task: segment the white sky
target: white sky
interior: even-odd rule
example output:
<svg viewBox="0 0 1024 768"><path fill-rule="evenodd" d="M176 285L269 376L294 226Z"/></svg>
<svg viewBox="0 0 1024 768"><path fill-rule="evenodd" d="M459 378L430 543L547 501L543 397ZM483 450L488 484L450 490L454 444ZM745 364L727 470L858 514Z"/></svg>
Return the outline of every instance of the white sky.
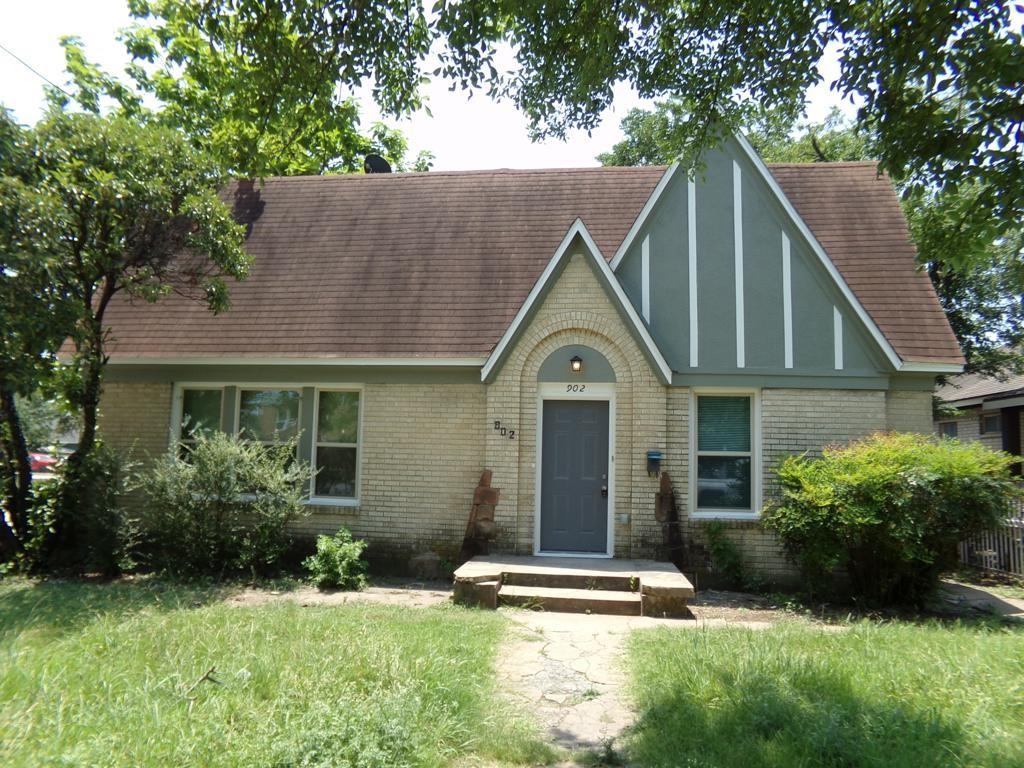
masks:
<svg viewBox="0 0 1024 768"><path fill-rule="evenodd" d="M529 142L526 119L508 102L496 103L480 92L469 99L466 92L450 92L446 82L439 81L429 84L425 93L433 116L421 113L397 124L408 137L413 156L421 149L430 149L436 156L434 170L453 170L497 168L573 167L598 165L594 157L622 138L619 122L632 106L651 106L626 87L617 87L613 107L604 115L602 123L590 136L576 131L565 141ZM120 75L128 58L121 43L116 40L117 31L130 23L125 0L0 0L0 43L56 84L64 85L63 56L57 40L64 35L76 35L84 41L87 56L109 71ZM18 120L29 125L39 118L43 103L43 81L4 51L0 51L0 103L13 110ZM828 87L838 71L832 55L821 66L824 82L810 92L809 118L819 120L836 104L851 112ZM367 126L378 114L373 104L364 99L363 119Z"/></svg>

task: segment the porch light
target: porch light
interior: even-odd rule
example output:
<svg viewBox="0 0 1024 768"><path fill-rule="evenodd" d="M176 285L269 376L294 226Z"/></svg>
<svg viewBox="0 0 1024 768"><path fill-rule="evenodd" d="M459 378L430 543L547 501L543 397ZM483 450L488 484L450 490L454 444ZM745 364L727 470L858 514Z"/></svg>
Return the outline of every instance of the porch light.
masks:
<svg viewBox="0 0 1024 768"><path fill-rule="evenodd" d="M570 365L572 373L581 373L583 366L583 362L581 358L577 355L572 357L570 361Z"/></svg>

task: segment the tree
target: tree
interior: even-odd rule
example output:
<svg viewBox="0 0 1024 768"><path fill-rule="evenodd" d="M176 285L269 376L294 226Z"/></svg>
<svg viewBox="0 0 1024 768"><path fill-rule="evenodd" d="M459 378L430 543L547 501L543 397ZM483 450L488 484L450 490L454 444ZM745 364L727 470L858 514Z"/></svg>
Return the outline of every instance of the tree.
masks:
<svg viewBox="0 0 1024 768"><path fill-rule="evenodd" d="M498 0L444 0L438 11L436 29L448 39L440 54L443 74L465 85L487 84L492 94L510 97L527 115L537 136L564 136L568 128L593 128L611 103L614 83L626 81L644 98L681 94L689 107L677 127L675 147L689 165L723 134L744 127L755 109L768 108L794 119L803 112L807 89L821 80L817 66L828 48L837 54L840 74L830 87L858 105L857 128L876 137L877 157L883 169L915 186L943 189L974 183L982 190L982 208L1007 221L1024 213L1024 52L1019 8L1013 12L1009 3L974 0L953 3L894 0L852 2L848 0L681 0L677 2L581 3L571 0L524 4ZM519 68L501 73L494 66L498 43L512 43Z"/></svg>
<svg viewBox="0 0 1024 768"><path fill-rule="evenodd" d="M214 313L228 308L227 279L243 279L250 260L243 248L243 227L236 223L228 206L216 195L222 179L215 163L192 148L180 132L154 124L141 124L121 115L108 117L53 111L33 130L34 156L40 177L39 186L58 205L52 222L59 265L58 283L76 306L75 324L70 335L74 352L65 389L70 403L81 411L82 429L77 453L89 453L94 443L102 368L106 364L104 314L118 293L125 293L152 302L173 291L204 299Z"/></svg>
<svg viewBox="0 0 1024 768"><path fill-rule="evenodd" d="M81 438L64 471L68 496L60 502L70 510L79 501L72 494L94 480L81 472L96 444L97 416L108 335L103 318L118 293L153 302L172 291L202 299L215 313L228 307L227 280L245 278L250 260L242 247L244 231L217 193L222 178L215 164L193 148L179 131L126 117L71 113L54 108L33 130L14 132L16 143L18 165L4 169L1 227L4 247L1 288L6 306L17 310L3 313L2 390L7 429L4 456L14 456L19 481L13 485L6 466L5 500L14 541L23 544L30 478L20 467L25 441L12 396L9 408L7 394L30 395L47 376L56 375L64 397L80 416ZM55 366L57 353L66 338L64 366Z"/></svg>
<svg viewBox="0 0 1024 768"><path fill-rule="evenodd" d="M55 352L65 338L73 320L73 310L55 279L60 265L50 249L57 243L55 233L51 227L55 211L54 198L38 187L39 175L33 159L31 134L16 123L5 109L0 108L0 306L4 307L0 315L0 473L3 485L3 513L0 517L0 558L9 557L24 541L31 490L31 471L25 427L19 414L18 401L36 391L41 383L52 379L56 361Z"/></svg>
<svg viewBox="0 0 1024 768"><path fill-rule="evenodd" d="M199 147L220 161L227 173L249 177L361 171L365 154L380 152L398 169L429 170L431 155L422 153L410 163L403 133L378 122L366 133L360 131L358 101L348 93L370 81L373 95L385 114L402 117L421 107L419 63L429 48L430 37L422 6L402 0L378 0L366 7L351 3L236 0L197 3L190 0L133 0L128 4L136 23L122 34L133 61L127 71L130 87L87 61L78 39L64 39L67 66L76 89L75 97L83 107L99 113L103 97L110 97L128 114L144 113L144 96L153 96L161 107L154 120L182 130Z"/></svg>
<svg viewBox="0 0 1024 768"><path fill-rule="evenodd" d="M248 168L265 172L280 160L286 168L329 167L351 122L343 117L346 100L336 98L368 82L384 114L399 115L417 108L428 52L435 52L439 65L432 71L461 87L486 87L492 96L511 98L530 120L534 136L564 136L570 128L593 129L611 102L615 83L626 82L645 98L682 94L688 109L675 126L675 148L689 165L726 133L749 124L753 113L765 108L792 121L802 114L808 88L821 80L818 65L827 50L836 52L840 71L831 88L858 105L857 129L875 138L874 152L884 170L914 189L946 190L975 184L981 201L969 214L977 220L991 214L1006 222L1024 215L1024 54L1019 10L1008 3L972 0L955 3L830 0L679 0L675 2L581 3L577 0L525 3L502 0L439 0L427 16L421 0L378 0L365 4L334 0L311 3L304 0L133 0L130 6L139 23L124 39L137 60L130 73L143 89L174 108L176 123L218 147L243 137L233 170ZM505 72L496 65L500 46L513 48L518 66ZM284 160L299 145L311 148L306 157Z"/></svg>
<svg viewBox="0 0 1024 768"><path fill-rule="evenodd" d="M916 187L896 178L897 187L904 193L902 203L917 249L919 262L929 275L966 358L966 372L998 376L1024 369L1024 302L1024 228L1017 220L1003 221L995 216L973 216L988 193L974 184L936 189ZM835 109L821 123L790 121L784 113L762 112L753 117L747 137L767 162L863 161L876 159L877 138L845 120ZM597 159L605 165L665 164L679 155L677 125L685 117L686 105L680 99L671 99L650 110L632 109L621 122L625 138Z"/></svg>
<svg viewBox="0 0 1024 768"><path fill-rule="evenodd" d="M17 411L22 427L26 444L30 451L47 451L53 448L61 434L73 431L76 427L76 421L73 415L67 412L60 401L49 393L40 391L26 397L18 397L16 401Z"/></svg>
<svg viewBox="0 0 1024 768"><path fill-rule="evenodd" d="M771 162L849 161L874 159L871 137L849 125L839 110L834 108L821 123L800 122L781 112L761 110L752 113L749 120L743 127L745 135L761 156ZM683 99L671 97L665 101L657 103L652 111L633 107L620 123L624 138L609 151L598 155L596 159L604 166L627 166L669 164L680 155L679 124L685 120L689 108Z"/></svg>

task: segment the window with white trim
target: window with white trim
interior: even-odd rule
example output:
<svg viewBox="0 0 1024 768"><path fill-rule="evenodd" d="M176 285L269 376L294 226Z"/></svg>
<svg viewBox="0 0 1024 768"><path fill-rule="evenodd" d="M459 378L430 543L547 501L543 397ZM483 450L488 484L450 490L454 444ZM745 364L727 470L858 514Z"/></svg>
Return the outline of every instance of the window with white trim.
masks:
<svg viewBox="0 0 1024 768"><path fill-rule="evenodd" d="M185 453L190 451L198 435L207 435L221 428L223 401L223 388L194 388L188 387L181 391L181 410L178 434L179 443Z"/></svg>
<svg viewBox="0 0 1024 768"><path fill-rule="evenodd" d="M317 391L317 415L313 447L313 462L316 472L313 482L313 496L320 498L343 499L355 499L357 495L360 413L360 392L356 390L324 390Z"/></svg>
<svg viewBox="0 0 1024 768"><path fill-rule="evenodd" d="M754 436L753 423L754 411L752 395L735 394L709 395L701 394L696 397L696 512L754 513Z"/></svg>
<svg viewBox="0 0 1024 768"><path fill-rule="evenodd" d="M240 436L266 444L280 443L294 438L299 432L299 421L301 394L299 389L242 389L239 393L239 410L238 429Z"/></svg>

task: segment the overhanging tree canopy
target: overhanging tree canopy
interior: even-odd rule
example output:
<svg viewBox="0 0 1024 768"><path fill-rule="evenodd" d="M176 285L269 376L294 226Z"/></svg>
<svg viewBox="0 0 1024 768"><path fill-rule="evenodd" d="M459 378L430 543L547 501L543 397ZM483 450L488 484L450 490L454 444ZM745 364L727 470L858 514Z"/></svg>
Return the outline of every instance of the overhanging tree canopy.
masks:
<svg viewBox="0 0 1024 768"><path fill-rule="evenodd" d="M748 122L752 109L770 108L794 118L802 112L807 89L821 78L816 67L829 45L837 51L840 73L832 88L859 104L857 125L877 136L878 161L895 176L938 188L974 182L986 190L979 205L1003 217L1024 213L1024 47L1020 31L1024 8L1013 12L1009 3L981 1L855 0L678 0L663 2L583 2L572 0L523 4L509 0L442 0L436 28L448 38L442 57L444 74L466 84L488 83L492 92L510 97L529 117L537 136L561 136L572 127L593 128L611 102L613 83L625 80L645 98L681 94L689 107L678 131L680 153L690 159L713 142L719 132L739 129ZM520 69L508 75L492 70L497 42L513 43Z"/></svg>

